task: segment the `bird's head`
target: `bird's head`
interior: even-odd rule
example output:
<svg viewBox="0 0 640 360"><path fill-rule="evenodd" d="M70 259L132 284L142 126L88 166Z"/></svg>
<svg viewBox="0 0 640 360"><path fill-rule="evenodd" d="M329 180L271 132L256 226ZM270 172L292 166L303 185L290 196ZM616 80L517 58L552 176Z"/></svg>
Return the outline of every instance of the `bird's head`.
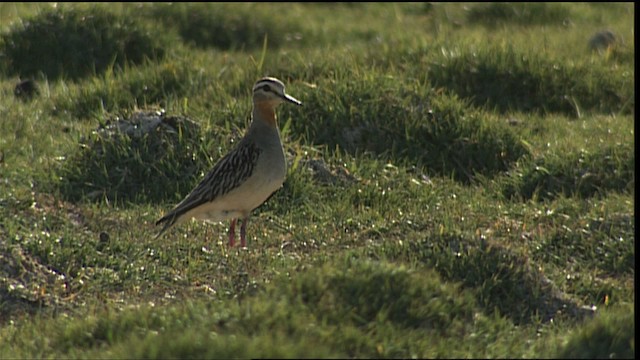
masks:
<svg viewBox="0 0 640 360"><path fill-rule="evenodd" d="M264 103L269 103L274 107L283 102L287 102L299 105L303 105L300 101L291 96L286 93L284 84L278 79L271 77L264 77L256 82L253 88L253 101L255 104Z"/></svg>

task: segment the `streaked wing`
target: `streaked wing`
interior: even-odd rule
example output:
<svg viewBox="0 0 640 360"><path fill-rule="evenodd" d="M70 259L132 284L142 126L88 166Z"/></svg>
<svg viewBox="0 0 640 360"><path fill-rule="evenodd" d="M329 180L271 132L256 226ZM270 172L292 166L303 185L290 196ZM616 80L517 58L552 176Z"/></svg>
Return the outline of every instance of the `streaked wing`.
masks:
<svg viewBox="0 0 640 360"><path fill-rule="evenodd" d="M254 143L246 141L241 141L238 146L222 158L196 187L192 192L171 211L156 222L156 225L169 220L166 227L171 226L178 217L194 208L207 202L210 202L234 189L244 182L252 173L257 163L258 158L261 151Z"/></svg>

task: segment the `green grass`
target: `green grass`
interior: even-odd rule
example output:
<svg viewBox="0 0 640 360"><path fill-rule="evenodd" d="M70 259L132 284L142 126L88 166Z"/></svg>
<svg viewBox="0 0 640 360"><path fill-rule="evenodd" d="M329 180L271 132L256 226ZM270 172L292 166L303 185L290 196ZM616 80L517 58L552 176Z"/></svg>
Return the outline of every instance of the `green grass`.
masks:
<svg viewBox="0 0 640 360"><path fill-rule="evenodd" d="M42 74L51 80L61 77L72 79L78 79L94 74L100 74L110 67L123 65L125 62L140 63L146 58L162 57L164 49L159 40L161 37L151 35L148 31L134 23L131 18L121 17L106 11L64 10L57 9L45 12L24 22L19 22L4 35L0 47L4 56L4 64L6 74L30 77Z"/></svg>
<svg viewBox="0 0 640 360"><path fill-rule="evenodd" d="M634 7L628 4L407 3L227 4L32 4L0 3L0 242L0 358L259 358L558 357L635 358L635 294ZM279 77L304 107L281 106L277 113L289 165L286 184L252 214L248 226L248 250L226 247L226 226L188 222L154 241L154 222L190 190L211 166L240 139L249 121L252 82L264 75ZM138 111L165 111L166 124L140 137L114 131L114 124ZM589 37L607 28L620 40L603 52L589 50ZM23 79L34 79L39 90L31 97L14 97L14 86Z"/></svg>

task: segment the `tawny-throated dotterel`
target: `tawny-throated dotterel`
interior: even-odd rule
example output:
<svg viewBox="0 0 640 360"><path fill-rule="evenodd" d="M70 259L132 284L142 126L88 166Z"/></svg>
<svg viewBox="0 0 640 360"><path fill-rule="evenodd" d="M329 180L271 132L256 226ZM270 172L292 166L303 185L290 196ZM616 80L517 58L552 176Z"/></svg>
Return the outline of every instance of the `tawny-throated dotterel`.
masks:
<svg viewBox="0 0 640 360"><path fill-rule="evenodd" d="M272 77L264 77L256 82L253 88L253 100L252 121L245 135L233 150L220 159L198 185L178 204L172 210L157 221L155 225L164 224L156 238L160 237L169 228L192 218L209 222L218 222L231 219L229 230L229 246L235 246L235 227L238 219L243 219L240 231L241 246L246 248L246 229L248 218L251 212L269 198L271 194L280 188L284 182L286 173L286 163L275 111L279 104L285 102L301 105L300 101L285 93L285 85L279 80Z"/></svg>

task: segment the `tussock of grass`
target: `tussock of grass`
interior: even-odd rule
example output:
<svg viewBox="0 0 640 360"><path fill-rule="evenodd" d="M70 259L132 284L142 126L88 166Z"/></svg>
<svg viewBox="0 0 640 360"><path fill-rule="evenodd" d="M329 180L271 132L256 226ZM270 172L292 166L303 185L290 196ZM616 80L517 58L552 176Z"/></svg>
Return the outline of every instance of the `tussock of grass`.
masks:
<svg viewBox="0 0 640 360"><path fill-rule="evenodd" d="M115 65L122 66L128 63L137 64L148 58L163 57L165 44L162 36L152 34L132 18L114 16L102 7L95 7L87 10L63 9L48 10L15 26L10 32L3 34L0 40L0 51L4 56L0 58L7 73L24 77L35 76L43 74L50 79L64 77L74 80L101 73Z"/></svg>
<svg viewBox="0 0 640 360"><path fill-rule="evenodd" d="M453 288L443 286L435 273L412 273L401 267L377 262L368 262L347 260L345 265L348 269L336 271L330 268L325 269L321 272L314 272L303 274L295 279L290 289L291 295L298 299L320 319L336 325L343 323L345 319L357 326L365 326L370 322L388 321L400 327L428 329L443 332L456 330L451 328L452 322L459 326L471 320L475 306L472 299L461 295Z"/></svg>
<svg viewBox="0 0 640 360"><path fill-rule="evenodd" d="M483 25L493 27L506 24L513 25L560 25L568 21L571 15L570 9L562 4L554 3L524 3L494 2L493 3L477 4L472 6L467 14L467 20L471 23L479 23Z"/></svg>
<svg viewBox="0 0 640 360"><path fill-rule="evenodd" d="M160 201L188 191L203 167L208 154L202 146L199 126L186 118L161 115L162 123L146 132L133 119L132 126L141 128L139 133L126 133L117 129L123 120L117 120L85 138L75 154L71 154L66 160L59 173L61 194L67 199L77 201L82 199L115 201L121 203L147 201Z"/></svg>
<svg viewBox="0 0 640 360"><path fill-rule="evenodd" d="M453 54L446 58L441 65L429 67L429 79L437 86L444 87L469 100L477 106L487 106L503 112L514 111L556 112L579 117L584 110L608 113L622 112L630 115L635 109L633 92L626 85L630 80L624 70L606 69L599 69L587 64L569 66L536 54L526 54L509 47L487 49L471 52L466 51L461 54Z"/></svg>
<svg viewBox="0 0 640 360"><path fill-rule="evenodd" d="M238 6L238 4L193 4L175 3L173 4L156 4L148 10L149 16L155 20L159 20L169 26L176 27L178 32L184 41L199 47L212 47L224 50L256 49L262 47L266 37L269 48L276 48L286 44L292 44L302 39L303 28L302 23L286 16L276 17L271 16L261 4L245 4ZM286 6L282 5L282 10L286 12ZM310 41L305 34L304 41Z"/></svg>
<svg viewBox="0 0 640 360"><path fill-rule="evenodd" d="M578 306L559 291L539 270L535 269L526 257L499 245L492 244L484 238L472 239L459 235L445 233L441 235L435 235L427 239L409 243L407 247L387 244L385 251L396 254L397 259L415 259L430 267L434 267L443 278L457 282L477 293L478 303L488 313L493 313L505 316L517 324L529 323L539 321L548 321L558 316L573 318L586 315Z"/></svg>
<svg viewBox="0 0 640 360"><path fill-rule="evenodd" d="M476 173L492 175L505 170L528 151L506 125L484 121L482 113L469 110L465 103L455 97L435 93L432 89L422 84L408 84L393 78L378 77L365 80L339 81L321 86L315 90L306 90L302 94L309 104L291 116L295 119L305 117L305 122L292 122L293 131L300 133L309 141L332 148L339 148L349 153L370 153L390 159L401 159L406 162L423 166L435 174L453 177L458 180L470 181Z"/></svg>
<svg viewBox="0 0 640 360"><path fill-rule="evenodd" d="M505 196L527 199L535 198L541 200L553 198L560 196L577 196L585 198L604 194L609 191L622 192L633 192L635 181L634 177L635 169L635 155L631 144L619 144L600 148L591 152L582 150L567 154L549 154L533 160L522 160L510 173L503 190Z"/></svg>
<svg viewBox="0 0 640 360"><path fill-rule="evenodd" d="M633 310L628 305L619 309L605 312L601 314L590 323L570 335L566 344L559 352L558 356L562 358L586 358L584 357L617 359L624 358L633 358L635 355L635 323L633 315Z"/></svg>

